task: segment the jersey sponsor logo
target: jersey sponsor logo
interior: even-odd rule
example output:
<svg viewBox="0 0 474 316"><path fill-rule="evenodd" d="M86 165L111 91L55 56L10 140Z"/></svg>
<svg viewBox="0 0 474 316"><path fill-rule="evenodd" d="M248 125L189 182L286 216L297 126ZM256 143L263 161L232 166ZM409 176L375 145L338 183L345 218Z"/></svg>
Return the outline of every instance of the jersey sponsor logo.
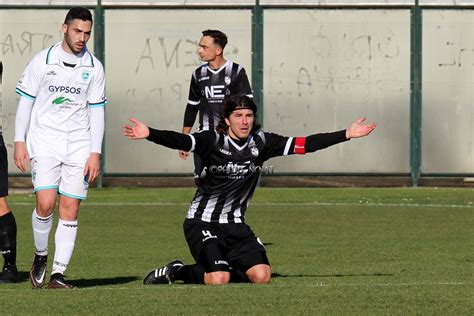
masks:
<svg viewBox="0 0 474 316"><path fill-rule="evenodd" d="M51 70L47 72L46 75L52 76L56 76L58 74L53 70Z"/></svg>
<svg viewBox="0 0 474 316"><path fill-rule="evenodd" d="M74 101L65 97L59 97L55 99L52 102L52 103L57 105L61 105L67 102L72 102Z"/></svg>
<svg viewBox="0 0 474 316"><path fill-rule="evenodd" d="M51 92L61 92L75 94L80 94L81 92L81 88L72 87L66 86L58 86L50 85L47 89Z"/></svg>
<svg viewBox="0 0 474 316"><path fill-rule="evenodd" d="M206 177L208 173L220 178L224 177L228 179L241 179L248 175L257 174L274 174L274 166L268 165L262 166L256 165L252 162L248 161L241 164L231 162L227 164L221 165L213 165L204 167L200 175L200 179Z"/></svg>
<svg viewBox="0 0 474 316"><path fill-rule="evenodd" d="M220 148L219 151L224 154L227 155L231 155L233 154L229 151L222 148Z"/></svg>
<svg viewBox="0 0 474 316"><path fill-rule="evenodd" d="M209 78L209 76L207 76L199 78L198 82L205 81L203 80L208 80Z"/></svg>
<svg viewBox="0 0 474 316"><path fill-rule="evenodd" d="M73 100L66 97L61 96L56 98L52 101L52 104L60 106L59 107L59 108L68 109L66 108L71 108L74 106L78 106L81 104L79 103L78 103Z"/></svg>
<svg viewBox="0 0 474 316"><path fill-rule="evenodd" d="M204 92L206 98L224 98L225 96L223 92L224 86L225 85L217 85L215 86L206 86Z"/></svg>

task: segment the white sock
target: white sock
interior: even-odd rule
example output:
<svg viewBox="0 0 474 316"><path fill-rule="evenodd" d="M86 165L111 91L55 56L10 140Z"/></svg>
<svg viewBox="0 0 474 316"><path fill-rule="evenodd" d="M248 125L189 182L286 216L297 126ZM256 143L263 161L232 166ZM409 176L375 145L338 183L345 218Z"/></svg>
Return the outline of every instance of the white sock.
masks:
<svg viewBox="0 0 474 316"><path fill-rule="evenodd" d="M52 270L52 274L57 273L64 274L71 257L74 249L77 232L77 228L78 224L77 220L75 221L67 221L59 219L57 228L55 236L55 252Z"/></svg>
<svg viewBox="0 0 474 316"><path fill-rule="evenodd" d="M48 255L48 242L49 234L51 230L53 222L53 214L49 215L51 216L43 217L39 216L36 212L36 207L32 214L32 224L34 240L36 250L36 254L41 255Z"/></svg>

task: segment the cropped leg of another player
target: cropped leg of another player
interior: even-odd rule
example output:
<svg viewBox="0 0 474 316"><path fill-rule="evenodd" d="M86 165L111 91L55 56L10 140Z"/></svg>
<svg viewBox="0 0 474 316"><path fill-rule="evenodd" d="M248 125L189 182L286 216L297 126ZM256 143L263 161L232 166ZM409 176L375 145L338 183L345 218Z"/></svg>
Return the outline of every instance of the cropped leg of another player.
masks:
<svg viewBox="0 0 474 316"><path fill-rule="evenodd" d="M16 265L16 246L17 228L15 218L8 205L6 197L8 194L8 173L7 152L4 144L2 135L0 133L0 248L4 260L4 264L1 272L0 273L0 283L13 283L18 282L18 271Z"/></svg>

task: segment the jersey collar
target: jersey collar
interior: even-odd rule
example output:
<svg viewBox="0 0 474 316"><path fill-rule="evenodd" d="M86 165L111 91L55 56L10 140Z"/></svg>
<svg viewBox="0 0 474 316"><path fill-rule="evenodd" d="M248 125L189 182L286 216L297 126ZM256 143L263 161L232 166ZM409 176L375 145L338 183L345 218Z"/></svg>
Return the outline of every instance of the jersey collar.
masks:
<svg viewBox="0 0 474 316"><path fill-rule="evenodd" d="M61 42L59 42L49 48L46 58L46 64L50 65L53 64L60 64L61 61L59 57L58 49L60 49ZM92 55L85 46L83 55L80 59L80 65L83 66L90 67L94 67L94 63L93 60Z"/></svg>
<svg viewBox="0 0 474 316"><path fill-rule="evenodd" d="M226 68L226 66L232 61L227 60L219 69L215 70L210 67L209 63L206 63L206 66L209 71L214 74L215 74L219 73L222 69Z"/></svg>

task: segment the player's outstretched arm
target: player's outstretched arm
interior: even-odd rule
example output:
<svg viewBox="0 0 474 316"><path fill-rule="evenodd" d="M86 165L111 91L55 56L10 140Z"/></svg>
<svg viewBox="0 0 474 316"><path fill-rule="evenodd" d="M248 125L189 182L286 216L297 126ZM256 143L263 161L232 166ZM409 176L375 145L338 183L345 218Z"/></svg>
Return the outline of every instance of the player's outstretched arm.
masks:
<svg viewBox="0 0 474 316"><path fill-rule="evenodd" d="M147 138L150 134L150 130L149 129L146 125L139 121L134 118L130 118L129 120L135 125L125 125L123 129L123 133L125 137L129 138L131 140L136 140L143 139Z"/></svg>
<svg viewBox="0 0 474 316"><path fill-rule="evenodd" d="M372 132L376 127L376 123L375 122L364 126L363 122L367 119L364 117L360 118L353 123L350 127L346 129L346 138L348 139L362 137L366 136Z"/></svg>

